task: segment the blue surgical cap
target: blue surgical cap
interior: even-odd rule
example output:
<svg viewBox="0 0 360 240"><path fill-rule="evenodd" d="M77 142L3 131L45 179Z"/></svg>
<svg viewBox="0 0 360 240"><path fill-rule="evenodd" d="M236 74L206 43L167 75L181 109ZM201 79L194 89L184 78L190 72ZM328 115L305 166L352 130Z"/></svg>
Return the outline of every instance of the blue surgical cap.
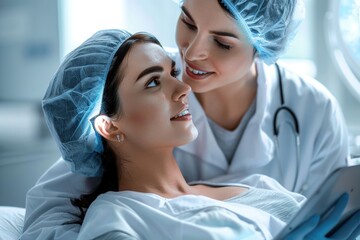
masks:
<svg viewBox="0 0 360 240"><path fill-rule="evenodd" d="M245 34L248 40L256 50L260 59L269 65L275 62L287 47L289 41L295 36L299 26L305 16L305 10L303 0L220 0L219 2L233 15L236 20L241 32ZM185 0L172 0L181 5Z"/></svg>
<svg viewBox="0 0 360 240"><path fill-rule="evenodd" d="M46 122L59 148L63 158L69 164L71 171L89 176L98 176L102 175L102 159L101 155L103 148L101 138L94 129L91 119L99 114L101 106L102 96L106 79L113 59L115 54L121 45L131 34L126 31L118 30L103 30L96 33L88 39L77 48L68 54L51 81L42 102Z"/></svg>

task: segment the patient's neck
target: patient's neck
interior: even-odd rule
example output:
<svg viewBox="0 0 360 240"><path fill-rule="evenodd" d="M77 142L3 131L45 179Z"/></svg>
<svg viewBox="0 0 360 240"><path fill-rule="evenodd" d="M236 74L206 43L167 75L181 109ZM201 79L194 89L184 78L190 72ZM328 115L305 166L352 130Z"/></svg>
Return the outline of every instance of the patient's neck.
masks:
<svg viewBox="0 0 360 240"><path fill-rule="evenodd" d="M171 198L182 195L191 193L191 189L185 180L173 155L173 148L163 148L154 150L155 149L148 150L144 149L135 151L128 151L124 154L121 155L126 159L118 159L119 185L119 190L122 191L128 190L140 192L154 193L164 197Z"/></svg>

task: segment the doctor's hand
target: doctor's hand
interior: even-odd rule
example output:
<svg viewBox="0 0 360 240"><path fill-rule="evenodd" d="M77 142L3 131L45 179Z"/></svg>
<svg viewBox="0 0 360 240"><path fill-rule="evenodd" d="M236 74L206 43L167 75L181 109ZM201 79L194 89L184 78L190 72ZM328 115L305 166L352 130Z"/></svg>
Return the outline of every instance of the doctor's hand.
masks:
<svg viewBox="0 0 360 240"><path fill-rule="evenodd" d="M289 234L284 238L287 240L299 240L303 239L308 240L336 240L355 239L356 235L360 234L360 211L358 211L354 214L331 235L331 237L326 237L327 234L336 226L339 221L344 210L345 209L349 199L349 195L345 192L335 203L331 212L321 223L319 215L315 215L310 218Z"/></svg>

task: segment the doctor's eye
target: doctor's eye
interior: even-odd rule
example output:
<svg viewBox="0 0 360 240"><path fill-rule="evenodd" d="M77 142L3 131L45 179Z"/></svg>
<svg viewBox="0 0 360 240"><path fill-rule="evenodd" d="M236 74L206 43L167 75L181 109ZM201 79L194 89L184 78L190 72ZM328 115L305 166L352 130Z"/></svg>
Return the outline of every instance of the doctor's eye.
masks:
<svg viewBox="0 0 360 240"><path fill-rule="evenodd" d="M218 46L219 47L226 50L230 50L232 47L229 45L223 43L216 39L214 39L214 40Z"/></svg>
<svg viewBox="0 0 360 240"><path fill-rule="evenodd" d="M177 78L178 77L180 73L180 69L174 68L173 70L172 68L171 75L171 76Z"/></svg>
<svg viewBox="0 0 360 240"><path fill-rule="evenodd" d="M160 82L158 77L153 77L145 84L145 88L153 88L158 86L159 84L160 86Z"/></svg>
<svg viewBox="0 0 360 240"><path fill-rule="evenodd" d="M189 29L193 31L197 30L197 27L195 25L191 24L186 20L185 21L185 17L183 15L180 19L187 27Z"/></svg>

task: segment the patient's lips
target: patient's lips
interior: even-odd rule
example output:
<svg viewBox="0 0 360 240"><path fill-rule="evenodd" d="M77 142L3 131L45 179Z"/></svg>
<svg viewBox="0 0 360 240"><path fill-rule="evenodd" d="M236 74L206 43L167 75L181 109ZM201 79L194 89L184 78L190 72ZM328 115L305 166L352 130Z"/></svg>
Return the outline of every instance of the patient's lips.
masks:
<svg viewBox="0 0 360 240"><path fill-rule="evenodd" d="M192 119L192 117L189 111L188 106L185 107L185 108L176 115L169 120L174 121L188 121Z"/></svg>

